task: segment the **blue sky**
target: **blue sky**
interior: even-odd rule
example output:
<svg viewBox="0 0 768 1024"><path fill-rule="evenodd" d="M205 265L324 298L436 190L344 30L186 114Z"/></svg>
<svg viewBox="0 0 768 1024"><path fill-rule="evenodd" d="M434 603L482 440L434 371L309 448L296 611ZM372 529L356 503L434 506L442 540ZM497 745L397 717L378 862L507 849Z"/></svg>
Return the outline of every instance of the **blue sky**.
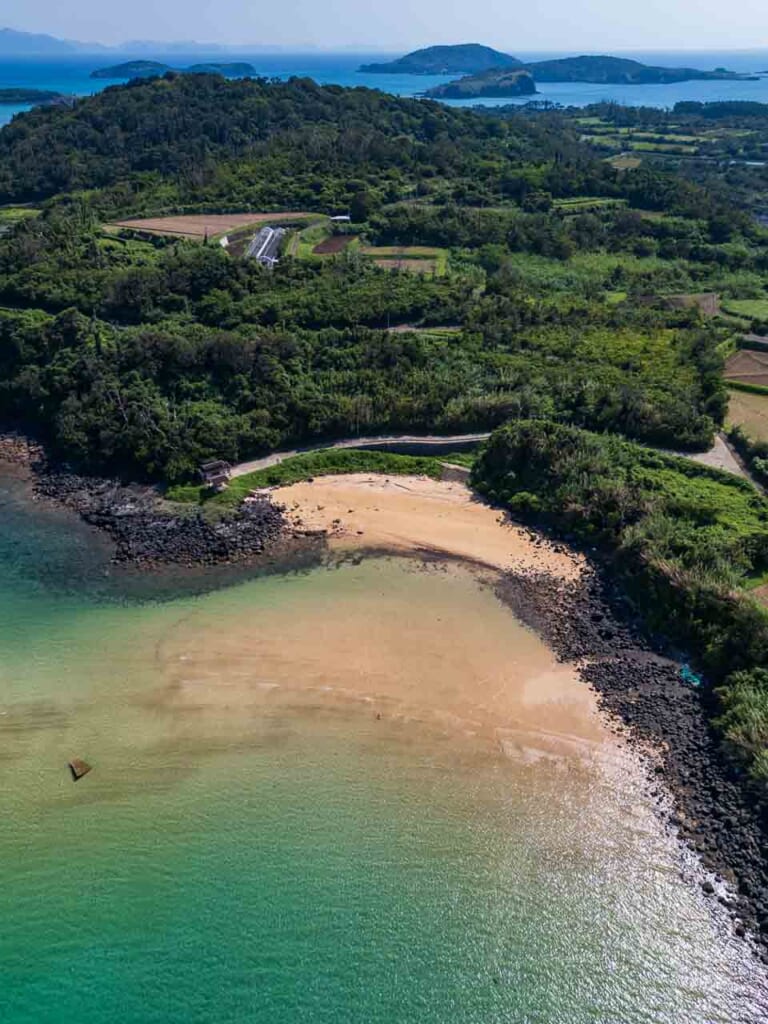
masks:
<svg viewBox="0 0 768 1024"><path fill-rule="evenodd" d="M431 43L478 41L512 52L543 49L594 52L623 49L768 49L768 0L549 0L544 4L514 0L381 0L207 0L132 0L128 3L94 0L4 0L0 8L0 25L68 38L114 43L130 39L181 40L304 47L406 50Z"/></svg>

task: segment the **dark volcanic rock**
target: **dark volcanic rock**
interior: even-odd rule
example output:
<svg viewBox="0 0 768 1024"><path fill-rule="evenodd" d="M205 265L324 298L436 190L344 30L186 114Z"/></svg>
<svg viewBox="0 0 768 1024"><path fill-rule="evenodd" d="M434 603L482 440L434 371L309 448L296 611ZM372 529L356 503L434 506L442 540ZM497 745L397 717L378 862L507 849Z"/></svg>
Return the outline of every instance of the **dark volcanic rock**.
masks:
<svg viewBox="0 0 768 1024"><path fill-rule="evenodd" d="M57 500L79 514L83 520L107 533L116 545L115 561L139 565L210 565L224 562L245 561L261 554L283 536L287 527L282 508L266 497L250 501L234 512L217 519L208 518L199 508L181 509L164 506L154 491L148 488L122 485L118 481L82 477L69 473L42 471L36 483L36 494Z"/></svg>
<svg viewBox="0 0 768 1024"><path fill-rule="evenodd" d="M712 698L705 685L698 689L682 679L680 664L659 652L659 645L645 635L625 599L598 567L591 568L584 582L568 583L537 573L509 573L499 587L499 595L522 621L537 631L562 659L577 662L581 676L596 691L601 708L621 721L647 763L651 795L659 797L659 782L670 792L674 804L667 823L699 854L705 867L717 873L737 891L740 898L723 902L733 915L740 934L748 925L758 942L768 944L768 840L764 821L743 780L725 758L719 739L709 725L708 704ZM705 881L702 892L711 896L716 887Z"/></svg>

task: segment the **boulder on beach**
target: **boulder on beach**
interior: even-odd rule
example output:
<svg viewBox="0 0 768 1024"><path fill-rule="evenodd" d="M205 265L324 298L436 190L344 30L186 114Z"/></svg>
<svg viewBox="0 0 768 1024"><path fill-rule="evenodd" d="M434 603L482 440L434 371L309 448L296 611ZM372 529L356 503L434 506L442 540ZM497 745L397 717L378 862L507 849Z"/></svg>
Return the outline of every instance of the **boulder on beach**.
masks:
<svg viewBox="0 0 768 1024"><path fill-rule="evenodd" d="M92 771L92 766L80 758L73 758L68 763L68 765L73 781L76 782Z"/></svg>

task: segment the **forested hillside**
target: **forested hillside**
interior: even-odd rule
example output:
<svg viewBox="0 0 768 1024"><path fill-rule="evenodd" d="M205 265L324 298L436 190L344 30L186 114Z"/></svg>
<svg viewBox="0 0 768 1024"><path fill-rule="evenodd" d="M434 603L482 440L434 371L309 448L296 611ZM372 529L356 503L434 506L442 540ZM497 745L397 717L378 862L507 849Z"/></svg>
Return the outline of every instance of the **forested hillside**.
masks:
<svg viewBox="0 0 768 1024"><path fill-rule="evenodd" d="M200 202L208 193L239 202L238 174L246 172L250 189L259 184L266 192L250 197L259 203L266 195L288 207L324 197L330 179L341 173L366 176L392 169L411 179L423 172L459 176L478 169L481 156L501 160L511 150L517 157L526 155L528 137L537 135L435 104L398 99L373 90L320 86L307 79L284 82L261 80L228 81L216 75L172 75L115 87L78 102L69 110L39 108L17 119L0 134L0 202L24 201L82 188L100 188L152 176L174 179L176 188Z"/></svg>
<svg viewBox="0 0 768 1024"><path fill-rule="evenodd" d="M39 215L24 208L0 237L0 415L45 438L57 454L84 469L165 480L187 479L206 456L241 459L281 445L376 430L477 430L520 416L546 417L671 447L706 448L725 414L721 350L729 335L728 325L703 318L694 304L669 304L664 296L714 290L738 294L759 288L768 263L765 233L722 195L653 166L623 173L582 144L577 120L558 112L479 114L362 90L319 86L310 81L227 81L212 75L170 76L109 89L68 109L39 109L19 117L0 133L0 188L6 201L41 200ZM103 229L111 218L195 210L219 211L306 210L322 214L350 210L354 223L340 227L323 220L291 233L280 264L271 271L218 245ZM307 239L337 239L321 256Z"/></svg>

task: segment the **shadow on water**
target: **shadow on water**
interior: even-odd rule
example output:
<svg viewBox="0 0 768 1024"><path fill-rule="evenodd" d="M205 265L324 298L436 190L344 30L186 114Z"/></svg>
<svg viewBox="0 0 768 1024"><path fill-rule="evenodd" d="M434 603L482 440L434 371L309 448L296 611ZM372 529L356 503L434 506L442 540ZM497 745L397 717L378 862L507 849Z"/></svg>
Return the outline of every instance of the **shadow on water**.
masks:
<svg viewBox="0 0 768 1024"><path fill-rule="evenodd" d="M4 465L0 469L0 561L3 589L31 595L44 593L52 597L73 597L89 602L141 603L169 601L190 596L196 596L262 576L307 571L321 564L323 553L320 547L286 550L257 563L191 567L169 566L156 569L142 569L113 563L114 546L106 535L82 521L76 514L45 501L36 501L28 475L16 467Z"/></svg>

